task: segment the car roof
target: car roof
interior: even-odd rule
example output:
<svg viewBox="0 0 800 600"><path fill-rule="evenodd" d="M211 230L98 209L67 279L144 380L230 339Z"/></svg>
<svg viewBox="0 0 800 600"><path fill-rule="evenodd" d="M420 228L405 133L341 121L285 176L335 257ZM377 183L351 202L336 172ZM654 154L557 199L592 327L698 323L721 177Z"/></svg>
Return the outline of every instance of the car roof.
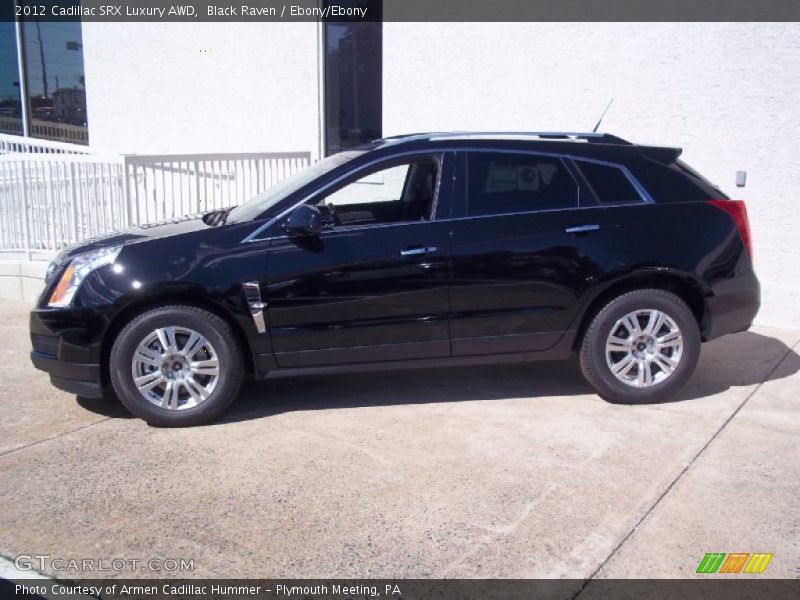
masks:
<svg viewBox="0 0 800 600"><path fill-rule="evenodd" d="M640 157L643 147L611 134L599 132L535 132L513 131L451 131L418 133L385 137L359 147L360 151L384 155L430 150L461 149L509 150L530 151L599 159L607 158L613 160L635 156Z"/></svg>
<svg viewBox="0 0 800 600"><path fill-rule="evenodd" d="M595 143L609 143L630 145L628 141L608 133L598 132L567 132L545 131L449 131L447 132L430 132L398 135L386 137L379 141L386 143L397 143L424 140L432 141L449 140L516 140L539 141L569 141Z"/></svg>

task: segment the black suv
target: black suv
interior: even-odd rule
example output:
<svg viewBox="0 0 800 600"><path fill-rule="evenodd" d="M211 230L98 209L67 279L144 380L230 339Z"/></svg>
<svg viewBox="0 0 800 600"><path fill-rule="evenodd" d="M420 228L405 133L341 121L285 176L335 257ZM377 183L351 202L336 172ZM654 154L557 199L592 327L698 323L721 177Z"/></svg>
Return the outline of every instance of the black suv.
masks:
<svg viewBox="0 0 800 600"><path fill-rule="evenodd" d="M651 402L670 396L687 380L697 363L701 342L748 328L759 307L760 289L752 267L749 227L744 202L731 199L678 159L681 149L636 145L608 134L542 133L434 133L387 138L325 159L236 208L116 233L63 251L49 268L47 286L30 318L34 365L50 373L53 385L82 396L100 397L109 383L129 411L153 424L177 426L203 423L221 414L236 397L245 373L261 378L362 369L565 359L578 352L584 376L603 398L616 402Z"/></svg>

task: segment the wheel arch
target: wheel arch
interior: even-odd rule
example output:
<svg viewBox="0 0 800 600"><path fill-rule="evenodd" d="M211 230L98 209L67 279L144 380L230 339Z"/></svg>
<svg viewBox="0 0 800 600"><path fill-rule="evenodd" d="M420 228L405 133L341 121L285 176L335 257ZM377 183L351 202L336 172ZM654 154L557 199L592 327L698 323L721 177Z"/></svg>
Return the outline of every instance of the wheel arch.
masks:
<svg viewBox="0 0 800 600"><path fill-rule="evenodd" d="M687 274L671 270L659 269L646 269L627 274L608 283L592 298L582 316L573 345L574 351L579 348L584 335L594 317L608 302L625 293L639 289L659 289L673 293L682 299L688 305L698 324L702 340L706 342L708 329L710 324L706 296L699 283Z"/></svg>
<svg viewBox="0 0 800 600"><path fill-rule="evenodd" d="M138 315L152 309L169 305L185 305L207 310L224 320L231 328L237 341L248 360L244 361L247 373L254 373L254 362L253 353L245 333L240 324L231 312L221 305L204 296L185 291L178 291L166 290L130 302L114 315L107 327L101 343L100 362L100 369L103 386L110 384L109 366L111 350L119 334L130 321Z"/></svg>

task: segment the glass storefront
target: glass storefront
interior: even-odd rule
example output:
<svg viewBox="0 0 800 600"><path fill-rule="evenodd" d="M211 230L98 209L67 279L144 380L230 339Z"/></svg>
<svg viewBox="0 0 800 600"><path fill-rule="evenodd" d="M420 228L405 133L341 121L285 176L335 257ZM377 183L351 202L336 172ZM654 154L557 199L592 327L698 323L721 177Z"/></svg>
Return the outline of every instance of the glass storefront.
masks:
<svg viewBox="0 0 800 600"><path fill-rule="evenodd" d="M335 153L381 137L382 125L382 24L378 22L327 22L325 26L325 144L326 154ZM340 5L367 7L370 15L381 15L381 0L351 0L347 2L336 2Z"/></svg>
<svg viewBox="0 0 800 600"><path fill-rule="evenodd" d="M88 132L81 22L48 22L30 21L22 23L23 41L31 136L41 138L88 145Z"/></svg>
<svg viewBox="0 0 800 600"><path fill-rule="evenodd" d="M0 133L23 135L23 130L21 98L15 23L10 21L0 21Z"/></svg>
<svg viewBox="0 0 800 600"><path fill-rule="evenodd" d="M21 44L18 43L16 23L7 21L0 23L0 132L21 135L26 134L35 138L89 145L81 22L42 22L35 20L21 23ZM18 50L21 46L25 81L20 78ZM26 95L27 121L20 101L23 89Z"/></svg>

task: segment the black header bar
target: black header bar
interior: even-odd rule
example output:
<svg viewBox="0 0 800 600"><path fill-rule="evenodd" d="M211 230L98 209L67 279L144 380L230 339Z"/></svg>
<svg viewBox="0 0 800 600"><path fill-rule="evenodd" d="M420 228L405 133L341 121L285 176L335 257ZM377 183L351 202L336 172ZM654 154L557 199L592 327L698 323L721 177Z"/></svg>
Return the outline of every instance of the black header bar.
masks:
<svg viewBox="0 0 800 600"><path fill-rule="evenodd" d="M361 21L408 22L558 22L573 21L596 22L734 22L800 21L800 1L796 0L383 0L382 14L375 0L218 0L56 0L1 0L0 5L0 20L87 21L132 22L244 22Z"/></svg>

